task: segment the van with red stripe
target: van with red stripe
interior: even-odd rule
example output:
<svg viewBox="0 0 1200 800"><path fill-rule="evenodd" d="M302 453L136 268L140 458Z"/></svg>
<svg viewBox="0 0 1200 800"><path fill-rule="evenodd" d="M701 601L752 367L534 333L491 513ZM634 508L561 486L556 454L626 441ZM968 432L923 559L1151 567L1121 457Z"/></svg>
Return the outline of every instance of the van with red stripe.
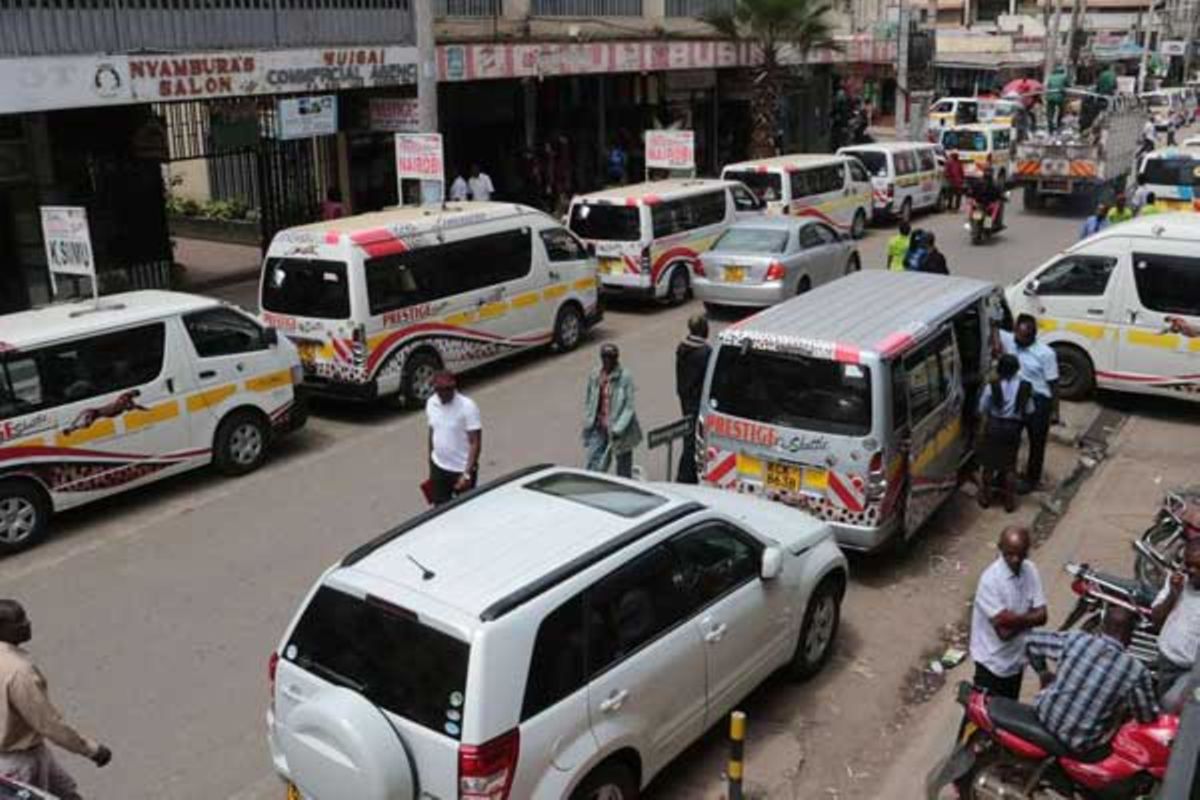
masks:
<svg viewBox="0 0 1200 800"><path fill-rule="evenodd" d="M295 390L302 374L296 347L243 312L209 297L162 291L137 291L39 308L0 317L0 554L30 547L45 536L50 515L211 463L232 476L247 473L262 465L275 438L304 424L305 414Z"/></svg>
<svg viewBox="0 0 1200 800"><path fill-rule="evenodd" d="M573 198L568 215L570 230L583 239L598 257L601 287L604 292L629 294L679 305L690 296L691 276L701 256L732 223L740 218L760 214L765 206L744 186L734 181L711 179L671 179L612 188Z"/></svg>
<svg viewBox="0 0 1200 800"><path fill-rule="evenodd" d="M938 159L937 145L923 142L900 141L857 145L841 148L839 154L851 156L859 160L870 175L873 215L875 220L896 219L909 222L916 211L939 210L942 199L944 170Z"/></svg>
<svg viewBox="0 0 1200 800"><path fill-rule="evenodd" d="M960 471L972 454L972 434L979 389L989 369L991 332L1005 310L1000 289L989 282L909 272L868 271L851 274L761 312L722 331L709 363L697 429L697 468L704 484L797 506L831 523L842 547L872 552L894 539L910 538L939 506L956 493Z"/></svg>
<svg viewBox="0 0 1200 800"><path fill-rule="evenodd" d="M359 400L382 398L421 404L432 394L432 378L440 369L462 372L533 347L552 345L561 352L573 349L602 314L598 301L596 266L585 245L558 222L540 211L516 204L491 202L454 202L444 206L398 208L288 229L277 234L266 254L260 288L261 318L297 343L303 363L305 386L319 394Z"/></svg>
<svg viewBox="0 0 1200 800"><path fill-rule="evenodd" d="M872 196L870 179L862 164L852 157L824 154L793 154L726 165L722 171L722 178L743 182L765 202L770 212L814 217L855 238L863 237L872 212Z"/></svg>

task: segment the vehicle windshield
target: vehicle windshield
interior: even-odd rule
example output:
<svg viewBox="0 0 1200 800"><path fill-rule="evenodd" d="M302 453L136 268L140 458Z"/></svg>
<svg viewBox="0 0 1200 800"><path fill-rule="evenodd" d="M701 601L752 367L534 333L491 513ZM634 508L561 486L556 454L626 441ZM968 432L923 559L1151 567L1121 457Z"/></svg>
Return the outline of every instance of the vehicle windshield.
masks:
<svg viewBox="0 0 1200 800"><path fill-rule="evenodd" d="M788 231L784 229L755 227L732 227L722 234L711 250L719 252L775 254L784 252L788 239Z"/></svg>
<svg viewBox="0 0 1200 800"><path fill-rule="evenodd" d="M261 301L264 310L289 315L327 319L347 319L350 315L350 306L346 264L337 261L274 257L266 259Z"/></svg>
<svg viewBox="0 0 1200 800"><path fill-rule="evenodd" d="M942 135L942 144L946 149L951 150L978 152L986 152L988 148L988 142L986 134L981 132L947 130Z"/></svg>
<svg viewBox="0 0 1200 800"><path fill-rule="evenodd" d="M314 676L354 690L375 704L399 716L456 740L460 739L470 647L468 643L423 624L415 613L370 597L362 599L323 585L309 603L282 655Z"/></svg>
<svg viewBox="0 0 1200 800"><path fill-rule="evenodd" d="M944 100L935 104L930 110L933 113L948 113L954 111L954 101Z"/></svg>
<svg viewBox="0 0 1200 800"><path fill-rule="evenodd" d="M852 150L846 152L858 158L866 168L873 176L880 177L887 177L887 157L885 153L874 151L864 151Z"/></svg>
<svg viewBox="0 0 1200 800"><path fill-rule="evenodd" d="M762 172L751 170L726 170L722 175L722 179L740 181L755 193L763 202L774 202L782 200L782 176L776 173Z"/></svg>
<svg viewBox="0 0 1200 800"><path fill-rule="evenodd" d="M577 235L587 240L604 241L636 241L640 239L641 230L640 219L640 208L636 206L579 203L572 208L569 228Z"/></svg>
<svg viewBox="0 0 1200 800"><path fill-rule="evenodd" d="M1200 159L1194 158L1152 158L1144 162L1140 177L1141 183L1168 186L1186 186L1193 187L1200 186Z"/></svg>
<svg viewBox="0 0 1200 800"><path fill-rule="evenodd" d="M721 348L713 374L710 396L710 408L714 411L746 419L795 429L858 436L870 434L872 414L870 370L864 366L788 354L775 353L726 345Z"/></svg>

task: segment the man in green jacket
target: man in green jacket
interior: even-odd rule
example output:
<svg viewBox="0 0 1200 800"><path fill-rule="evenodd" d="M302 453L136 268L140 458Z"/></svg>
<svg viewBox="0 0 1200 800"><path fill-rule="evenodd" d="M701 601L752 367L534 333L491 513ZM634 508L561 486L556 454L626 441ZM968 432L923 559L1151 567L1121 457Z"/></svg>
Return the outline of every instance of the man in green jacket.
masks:
<svg viewBox="0 0 1200 800"><path fill-rule="evenodd" d="M1046 101L1047 129L1053 134L1060 126L1063 107L1066 98L1067 74L1064 65L1057 65L1047 81L1045 97Z"/></svg>
<svg viewBox="0 0 1200 800"><path fill-rule="evenodd" d="M583 440L585 451L585 466L588 470L606 472L615 457L617 474L624 477L632 477L633 452L643 437L634 406L635 389L632 377L619 363L619 350L615 344L607 343L601 347L601 366L590 373L586 389Z"/></svg>
<svg viewBox="0 0 1200 800"><path fill-rule="evenodd" d="M899 226L898 233L892 236L887 243L887 268L892 271L904 271L906 258L911 242L911 225L907 222L902 222Z"/></svg>
<svg viewBox="0 0 1200 800"><path fill-rule="evenodd" d="M1117 77L1114 66L1109 63L1097 78L1096 87L1096 93L1108 97L1115 95L1117 91Z"/></svg>

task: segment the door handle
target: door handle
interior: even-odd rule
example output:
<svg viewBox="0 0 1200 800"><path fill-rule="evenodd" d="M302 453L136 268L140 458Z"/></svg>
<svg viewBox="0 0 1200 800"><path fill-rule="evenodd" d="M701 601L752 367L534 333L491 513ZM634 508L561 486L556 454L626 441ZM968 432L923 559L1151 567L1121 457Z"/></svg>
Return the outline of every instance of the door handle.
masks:
<svg viewBox="0 0 1200 800"><path fill-rule="evenodd" d="M709 643L716 643L721 641L727 631L727 625L724 623L720 623L709 630L704 637L705 641Z"/></svg>
<svg viewBox="0 0 1200 800"><path fill-rule="evenodd" d="M548 278L552 281L558 282L561 278L560 273L555 270L548 270Z"/></svg>
<svg viewBox="0 0 1200 800"><path fill-rule="evenodd" d="M1089 308L1085 310L1087 314L1095 316L1103 316L1106 310L1102 308Z"/></svg>
<svg viewBox="0 0 1200 800"><path fill-rule="evenodd" d="M208 379L216 377L217 374L215 370L204 370L199 373L198 376L201 379Z"/></svg>
<svg viewBox="0 0 1200 800"><path fill-rule="evenodd" d="M607 698L599 703L599 709L605 713L611 713L620 709L628 696L628 691L622 689L611 693Z"/></svg>
<svg viewBox="0 0 1200 800"><path fill-rule="evenodd" d="M1133 309L1127 309L1128 318L1131 324L1136 324L1138 315L1138 311Z"/></svg>
<svg viewBox="0 0 1200 800"><path fill-rule="evenodd" d="M165 382L168 393L175 393L175 384L173 378L167 378Z"/></svg>

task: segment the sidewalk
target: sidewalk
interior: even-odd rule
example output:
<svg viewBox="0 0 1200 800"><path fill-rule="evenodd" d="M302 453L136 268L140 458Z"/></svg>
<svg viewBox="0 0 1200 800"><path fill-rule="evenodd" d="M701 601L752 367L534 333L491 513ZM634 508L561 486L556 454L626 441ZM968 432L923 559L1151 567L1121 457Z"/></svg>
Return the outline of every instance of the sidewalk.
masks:
<svg viewBox="0 0 1200 800"><path fill-rule="evenodd" d="M198 292L257 278L260 273L262 260L261 250L257 247L181 237L174 237L174 261L185 268L185 287L187 291Z"/></svg>
<svg viewBox="0 0 1200 800"><path fill-rule="evenodd" d="M1031 557L1037 564L1046 587L1051 627L1056 627L1074 604L1070 581L1061 566L1068 561L1085 562L1116 573L1132 575L1133 557L1129 542L1149 524L1166 488L1196 480L1197 413L1181 404L1174 406L1151 404L1154 408L1150 415L1131 416L1109 447L1108 456L1085 482L1050 538L1034 551ZM954 688L960 680L970 680L974 667L969 660L949 672L946 684L926 706L914 710L915 723L903 734L909 745L899 754L879 784L878 800L919 800L924 797L924 776L949 750L962 713L954 698ZM1032 696L1037 682L1026 673L1025 696Z"/></svg>

